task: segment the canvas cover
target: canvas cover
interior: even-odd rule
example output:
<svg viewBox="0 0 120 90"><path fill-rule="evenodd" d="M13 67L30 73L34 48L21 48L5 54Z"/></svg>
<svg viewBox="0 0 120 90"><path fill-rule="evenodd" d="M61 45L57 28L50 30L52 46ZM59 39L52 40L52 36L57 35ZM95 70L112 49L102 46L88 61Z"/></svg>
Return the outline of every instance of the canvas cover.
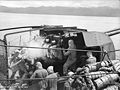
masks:
<svg viewBox="0 0 120 90"><path fill-rule="evenodd" d="M113 41L109 38L110 37L105 34L106 33L98 32L82 32L85 44L87 47L100 46L105 45L112 42Z"/></svg>

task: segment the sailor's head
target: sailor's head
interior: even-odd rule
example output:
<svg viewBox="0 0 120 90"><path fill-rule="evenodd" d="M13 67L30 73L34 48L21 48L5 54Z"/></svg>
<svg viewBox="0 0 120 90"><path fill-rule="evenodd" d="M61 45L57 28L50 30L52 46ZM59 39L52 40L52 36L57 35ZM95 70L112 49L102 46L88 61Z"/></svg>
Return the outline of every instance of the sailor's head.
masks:
<svg viewBox="0 0 120 90"><path fill-rule="evenodd" d="M71 38L68 42L69 47L70 46L74 46L74 42Z"/></svg>
<svg viewBox="0 0 120 90"><path fill-rule="evenodd" d="M88 57L92 56L92 52L90 51L88 51L87 54Z"/></svg>
<svg viewBox="0 0 120 90"><path fill-rule="evenodd" d="M49 66L47 69L48 73L54 73L54 67L53 66Z"/></svg>
<svg viewBox="0 0 120 90"><path fill-rule="evenodd" d="M42 66L41 62L36 62L36 67L38 68L42 68Z"/></svg>

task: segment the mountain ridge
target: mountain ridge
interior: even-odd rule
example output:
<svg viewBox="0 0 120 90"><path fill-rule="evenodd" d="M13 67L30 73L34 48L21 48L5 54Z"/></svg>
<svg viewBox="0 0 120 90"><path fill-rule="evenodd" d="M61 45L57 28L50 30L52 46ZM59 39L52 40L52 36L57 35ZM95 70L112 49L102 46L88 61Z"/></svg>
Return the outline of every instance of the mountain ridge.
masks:
<svg viewBox="0 0 120 90"><path fill-rule="evenodd" d="M39 7L35 7L19 8L12 8L8 7L10 8L4 6L0 6L0 12L15 13L31 14L43 14L58 15L68 15L83 16L100 16L115 17L120 17L120 10L119 8L103 7L95 7L97 8L93 7L89 7L91 8L83 7L85 8L81 7L77 8L67 7L43 7L45 6Z"/></svg>

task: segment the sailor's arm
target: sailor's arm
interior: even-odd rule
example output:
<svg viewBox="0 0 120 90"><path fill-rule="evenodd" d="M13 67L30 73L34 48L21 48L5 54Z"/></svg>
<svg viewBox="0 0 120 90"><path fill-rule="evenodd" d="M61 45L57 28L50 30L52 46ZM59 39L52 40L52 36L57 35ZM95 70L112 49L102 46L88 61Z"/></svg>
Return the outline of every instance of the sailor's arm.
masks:
<svg viewBox="0 0 120 90"><path fill-rule="evenodd" d="M69 49L67 52L63 51L64 56L68 56L71 52Z"/></svg>
<svg viewBox="0 0 120 90"><path fill-rule="evenodd" d="M36 70L30 78L31 79L35 78L35 77L37 73L37 72Z"/></svg>

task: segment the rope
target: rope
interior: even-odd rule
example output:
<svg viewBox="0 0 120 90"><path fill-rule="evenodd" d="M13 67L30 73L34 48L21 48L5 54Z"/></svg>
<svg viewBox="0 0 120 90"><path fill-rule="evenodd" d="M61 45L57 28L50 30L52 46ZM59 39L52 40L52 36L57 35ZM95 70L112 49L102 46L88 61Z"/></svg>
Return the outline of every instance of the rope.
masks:
<svg viewBox="0 0 120 90"><path fill-rule="evenodd" d="M88 50L76 49L70 49L58 48L49 48L37 47L33 47L23 46L11 45L0 45L0 46L7 47L16 47L20 48L18 47L25 48L29 48L40 49L44 49L57 50L65 50L76 51L85 52L89 51L93 52L106 53L105 51L100 51L92 50ZM120 51L120 49L116 49L118 50L108 51L106 52L108 53L112 53L113 52Z"/></svg>
<svg viewBox="0 0 120 90"><path fill-rule="evenodd" d="M109 33L120 30L120 28L118 28L116 29L104 32L105 33Z"/></svg>
<svg viewBox="0 0 120 90"><path fill-rule="evenodd" d="M16 29L29 28L42 28L44 26L21 26L23 27L18 27L10 28L0 29L0 31L7 31L11 30Z"/></svg>
<svg viewBox="0 0 120 90"><path fill-rule="evenodd" d="M95 75L100 75L98 74L85 74L83 75L79 75L67 76L63 76L55 78L37 78L29 79L31 78L25 79L0 79L0 81L17 81L18 80L29 81L32 80L30 81L35 80L45 80L56 79L60 79L58 80L62 79L60 80L70 78L81 77ZM103 74L119 74L116 72L107 72L105 73L100 73Z"/></svg>
<svg viewBox="0 0 120 90"><path fill-rule="evenodd" d="M100 51L92 50L88 50L76 49L70 49L58 48L48 48L38 47L34 47L22 46L18 46L14 45L16 46L12 45L0 45L0 46L7 47L15 47L28 48L41 49L45 49L58 50L66 50L75 51L88 52L86 51L97 52L104 53L104 51Z"/></svg>

